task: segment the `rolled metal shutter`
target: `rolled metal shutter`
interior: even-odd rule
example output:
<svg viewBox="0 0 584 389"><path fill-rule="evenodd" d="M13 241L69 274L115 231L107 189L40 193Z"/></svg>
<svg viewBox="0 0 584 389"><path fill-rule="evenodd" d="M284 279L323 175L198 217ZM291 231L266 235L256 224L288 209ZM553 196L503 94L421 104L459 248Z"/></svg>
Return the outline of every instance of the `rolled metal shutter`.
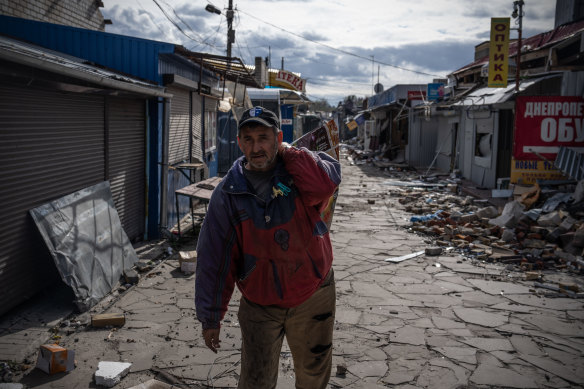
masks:
<svg viewBox="0 0 584 389"><path fill-rule="evenodd" d="M33 208L104 180L104 98L100 96L49 91L33 88L4 86L0 85L0 194L0 214L2 218L0 225L0 314L19 304L59 278L55 265L28 211Z"/></svg>
<svg viewBox="0 0 584 389"><path fill-rule="evenodd" d="M146 133L145 104L144 100L135 99L107 98L109 124L108 149L108 169L113 199L123 227L130 240L134 241L142 238L145 230L145 139Z"/></svg>
<svg viewBox="0 0 584 389"><path fill-rule="evenodd" d="M171 102L170 115L169 144L169 162L171 165L182 161L188 161L189 155L190 118L190 93L188 90L170 86L167 91L173 95Z"/></svg>
<svg viewBox="0 0 584 389"><path fill-rule="evenodd" d="M191 110L192 132L192 146L191 155L193 160L203 162L202 137L202 97L196 93L193 92L192 95Z"/></svg>

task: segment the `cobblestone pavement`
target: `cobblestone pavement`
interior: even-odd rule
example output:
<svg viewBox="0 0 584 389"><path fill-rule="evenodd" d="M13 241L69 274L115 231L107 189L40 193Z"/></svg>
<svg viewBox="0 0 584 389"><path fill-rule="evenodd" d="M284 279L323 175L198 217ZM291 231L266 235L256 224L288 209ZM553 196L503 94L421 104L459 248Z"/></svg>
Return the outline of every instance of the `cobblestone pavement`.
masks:
<svg viewBox="0 0 584 389"><path fill-rule="evenodd" d="M395 197L388 195L387 179L379 169L366 166L352 166L343 158L343 177L332 227L332 237L335 255L334 266L337 283L337 306L331 388L567 388L584 387L584 301L577 299L537 296L523 274L509 271L502 265L467 261L454 252L437 256L419 255L396 264L384 259L421 252L432 244L427 238L407 231L409 216ZM20 382L34 388L95 388L93 376L99 361L123 361L132 363L131 371L115 388L128 388L154 378L186 388L236 388L239 368L240 334L236 314L239 296L236 291L223 325L221 351L216 355L203 346L200 324L195 320L193 301L194 277L180 273L175 254L144 276L137 285L120 295L108 298L87 314L68 318L71 323L87 320L89 314L99 312L124 312L127 324L120 328L101 329L60 327L60 344L76 352L77 367L72 372L49 376L37 369L28 370ZM294 375L291 357L286 344L282 350L278 388L294 388ZM549 273L547 280L573 282L566 273Z"/></svg>

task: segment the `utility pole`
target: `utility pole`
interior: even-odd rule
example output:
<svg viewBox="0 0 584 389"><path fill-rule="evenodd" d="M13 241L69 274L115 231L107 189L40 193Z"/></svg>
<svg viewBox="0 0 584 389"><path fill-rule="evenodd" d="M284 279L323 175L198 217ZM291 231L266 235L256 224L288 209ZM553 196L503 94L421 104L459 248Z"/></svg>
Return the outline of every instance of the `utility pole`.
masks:
<svg viewBox="0 0 584 389"><path fill-rule="evenodd" d="M518 26L518 36L516 56L515 63L516 61L516 93L519 93L520 75L521 56L522 36L522 21L523 13L522 9L524 4L524 0L518 0L513 2L514 8L512 15L513 19L517 19L516 23Z"/></svg>
<svg viewBox="0 0 584 389"><path fill-rule="evenodd" d="M227 23L228 27L227 38L227 57L231 59L232 49L232 45L235 41L235 32L232 28L234 14L233 5L233 0L229 0L229 3L226 15Z"/></svg>

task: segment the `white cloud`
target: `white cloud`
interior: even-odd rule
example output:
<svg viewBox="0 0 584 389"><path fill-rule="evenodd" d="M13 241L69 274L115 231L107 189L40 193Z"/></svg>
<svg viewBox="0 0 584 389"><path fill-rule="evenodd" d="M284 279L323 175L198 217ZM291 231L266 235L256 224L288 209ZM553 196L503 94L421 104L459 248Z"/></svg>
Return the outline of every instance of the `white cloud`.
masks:
<svg viewBox="0 0 584 389"><path fill-rule="evenodd" d="M435 75L444 75L472 61L476 44L488 39L491 17L509 17L514 7L511 0L312 0L235 0L234 5L236 9L234 24L237 40L231 52L251 64L255 56L265 57L271 54L273 67L279 67L283 56L287 70L299 72L308 79L307 90L310 95L329 98L331 102L347 94L371 95L371 82L376 83L379 65L379 81L387 88L395 84L431 82L433 77L377 64L371 64L371 56L380 62ZM106 31L182 44L192 50L225 55L226 27L225 17L203 11L208 2L225 11L228 1L180 0L157 0L163 9L192 39L188 38L170 22L153 0L119 0L110 8L107 0L103 14L115 23ZM525 0L523 27L527 36L552 29L556 2L545 0ZM344 54L329 47L356 54L360 58Z"/></svg>

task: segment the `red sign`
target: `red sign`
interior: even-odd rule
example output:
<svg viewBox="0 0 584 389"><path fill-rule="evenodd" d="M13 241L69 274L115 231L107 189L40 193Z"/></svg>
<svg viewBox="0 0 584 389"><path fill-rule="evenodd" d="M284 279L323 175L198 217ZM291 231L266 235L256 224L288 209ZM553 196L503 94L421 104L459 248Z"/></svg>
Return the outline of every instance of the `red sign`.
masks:
<svg viewBox="0 0 584 389"><path fill-rule="evenodd" d="M584 152L584 99L580 97L558 96L517 96L515 121L514 158L518 160L540 160L540 156L554 161L561 145L566 147L581 148Z"/></svg>
<svg viewBox="0 0 584 389"><path fill-rule="evenodd" d="M410 100L425 100L426 96L426 91L407 91L407 99Z"/></svg>
<svg viewBox="0 0 584 389"><path fill-rule="evenodd" d="M305 84L306 80L299 77L293 73L285 70L280 70L276 73L271 72L269 76L270 78L270 84L273 86L278 86L289 89L298 91L305 92Z"/></svg>

